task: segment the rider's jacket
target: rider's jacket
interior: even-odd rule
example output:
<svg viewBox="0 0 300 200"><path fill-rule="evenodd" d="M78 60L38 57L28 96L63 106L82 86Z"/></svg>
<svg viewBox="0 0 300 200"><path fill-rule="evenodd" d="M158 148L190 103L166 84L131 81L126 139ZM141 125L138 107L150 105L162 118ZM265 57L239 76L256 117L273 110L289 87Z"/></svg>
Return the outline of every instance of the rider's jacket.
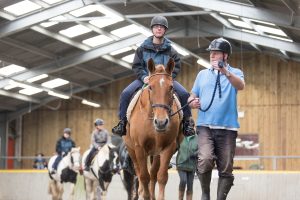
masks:
<svg viewBox="0 0 300 200"><path fill-rule="evenodd" d="M71 152L72 147L75 147L75 144L73 140L69 138L67 138L63 137L59 139L56 144L56 151L59 155L63 155L62 154L63 151L66 155L70 150Z"/></svg>
<svg viewBox="0 0 300 200"><path fill-rule="evenodd" d="M155 64L162 64L166 67L169 60L169 58L173 58L175 63L175 66L172 75L173 79L176 77L180 70L180 58L177 53L175 49L171 46L171 41L164 37L164 41L161 45L157 45L153 44L153 36L151 36L146 39L136 51L134 59L132 68L135 73L137 76L142 82L144 78L149 75L147 68L147 63L150 58L152 58L153 59Z"/></svg>

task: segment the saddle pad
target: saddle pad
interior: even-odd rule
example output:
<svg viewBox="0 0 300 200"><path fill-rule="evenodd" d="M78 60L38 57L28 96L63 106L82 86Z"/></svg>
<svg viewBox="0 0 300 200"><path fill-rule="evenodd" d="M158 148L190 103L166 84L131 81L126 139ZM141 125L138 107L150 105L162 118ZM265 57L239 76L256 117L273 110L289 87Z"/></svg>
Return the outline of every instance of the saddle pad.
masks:
<svg viewBox="0 0 300 200"><path fill-rule="evenodd" d="M176 94L173 94L175 102L177 106L177 109L181 109L181 103L180 102ZM184 111L180 110L178 114L179 114L180 120L184 119L183 118L183 112ZM175 112L177 111L172 111Z"/></svg>
<svg viewBox="0 0 300 200"><path fill-rule="evenodd" d="M130 121L130 116L133 109L137 102L137 101L139 98L143 89L140 89L134 96L131 101L128 107L126 115L127 115L127 119L129 123ZM173 94L175 102L177 106L177 109L180 109L181 108L181 104L178 98L175 94ZM183 112L181 109L178 114L179 114L180 120L184 119L183 118ZM172 111L175 112L177 111Z"/></svg>
<svg viewBox="0 0 300 200"><path fill-rule="evenodd" d="M127 114L126 112L128 123L130 120L130 116L133 109L137 102L137 101L139 98L143 89L139 89L141 90L138 90L130 102L130 103L127 109Z"/></svg>

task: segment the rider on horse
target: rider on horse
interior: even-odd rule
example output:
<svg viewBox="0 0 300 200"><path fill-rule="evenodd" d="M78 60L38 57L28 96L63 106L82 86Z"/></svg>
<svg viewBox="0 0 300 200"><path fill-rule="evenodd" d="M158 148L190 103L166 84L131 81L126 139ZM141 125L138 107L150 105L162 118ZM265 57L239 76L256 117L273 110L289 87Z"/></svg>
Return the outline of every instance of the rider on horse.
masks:
<svg viewBox="0 0 300 200"><path fill-rule="evenodd" d="M57 168L59 163L62 159L65 155L66 156L69 151L71 151L72 147L75 147L75 142L70 138L71 130L70 128L65 128L64 131L63 136L57 141L56 146L56 151L58 156L57 157L52 167L51 174L57 173L56 172Z"/></svg>
<svg viewBox="0 0 300 200"><path fill-rule="evenodd" d="M175 68L172 74L173 79L175 79L180 70L180 59L175 49L171 45L171 41L164 37L165 34L168 28L168 22L166 18L162 16L155 16L152 20L150 26L152 30L153 36L146 39L143 43L136 51L134 59L132 68L136 75L137 75L137 79L133 81L130 85L125 88L121 94L120 98L119 113L120 122L112 130L113 133L122 136L126 134L126 127L127 121L126 112L131 98L135 92L142 88L143 85L148 83L149 79L149 74L147 70L147 62L151 57L156 64L161 64L166 65L169 60L169 58L173 58L175 62ZM193 135L195 134L193 118L192 120L191 115L192 117L190 106L185 106L183 110L183 116L184 114L183 123L184 135ZM183 86L174 80L174 89L179 98L181 105L186 105L189 94Z"/></svg>
<svg viewBox="0 0 300 200"><path fill-rule="evenodd" d="M91 150L88 155L86 159L85 166L85 170L88 171L90 170L90 165L94 156L97 154L98 150L104 146L108 141L109 134L107 130L104 127L104 121L101 119L96 119L94 123L95 127L95 129L92 134L91 139L91 146L92 146Z"/></svg>

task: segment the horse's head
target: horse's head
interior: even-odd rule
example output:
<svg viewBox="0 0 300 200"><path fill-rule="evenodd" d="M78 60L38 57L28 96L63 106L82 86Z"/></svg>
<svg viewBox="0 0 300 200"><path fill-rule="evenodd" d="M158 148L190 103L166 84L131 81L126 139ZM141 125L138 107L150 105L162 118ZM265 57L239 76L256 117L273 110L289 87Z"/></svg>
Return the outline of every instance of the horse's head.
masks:
<svg viewBox="0 0 300 200"><path fill-rule="evenodd" d="M71 168L75 171L78 171L80 168L80 147L76 147L78 148L72 148L70 152L69 151L71 166L70 164Z"/></svg>
<svg viewBox="0 0 300 200"><path fill-rule="evenodd" d="M159 65L155 66L154 61L151 59L148 60L148 69L150 73L149 84L148 88L149 92L150 103L153 110L153 122L156 132L165 132L169 124L171 112L171 108L173 104L173 86L172 73L175 64L173 59L171 58L168 62L167 66Z"/></svg>
<svg viewBox="0 0 300 200"><path fill-rule="evenodd" d="M117 172L119 168L118 154L115 146L111 145L112 144L108 144L103 146L97 155L99 159L98 158L99 172L102 173L113 173L113 174Z"/></svg>
<svg viewBox="0 0 300 200"><path fill-rule="evenodd" d="M114 146L112 146L108 145L109 149L110 149L109 153L109 157L110 169L114 174L118 172L119 170L119 162L118 149Z"/></svg>

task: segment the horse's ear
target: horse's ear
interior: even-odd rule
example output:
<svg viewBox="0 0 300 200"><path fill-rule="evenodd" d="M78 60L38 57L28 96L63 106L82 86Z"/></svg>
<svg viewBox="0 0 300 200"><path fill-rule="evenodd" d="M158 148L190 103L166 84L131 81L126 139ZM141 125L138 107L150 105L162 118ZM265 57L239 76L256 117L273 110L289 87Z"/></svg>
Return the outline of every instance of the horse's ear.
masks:
<svg viewBox="0 0 300 200"><path fill-rule="evenodd" d="M173 71L175 64L174 59L172 58L170 58L165 69L167 73L171 75Z"/></svg>
<svg viewBox="0 0 300 200"><path fill-rule="evenodd" d="M155 71L155 66L154 62L152 58L151 57L148 61L147 65L148 67L148 71L151 73L149 74L153 74Z"/></svg>

